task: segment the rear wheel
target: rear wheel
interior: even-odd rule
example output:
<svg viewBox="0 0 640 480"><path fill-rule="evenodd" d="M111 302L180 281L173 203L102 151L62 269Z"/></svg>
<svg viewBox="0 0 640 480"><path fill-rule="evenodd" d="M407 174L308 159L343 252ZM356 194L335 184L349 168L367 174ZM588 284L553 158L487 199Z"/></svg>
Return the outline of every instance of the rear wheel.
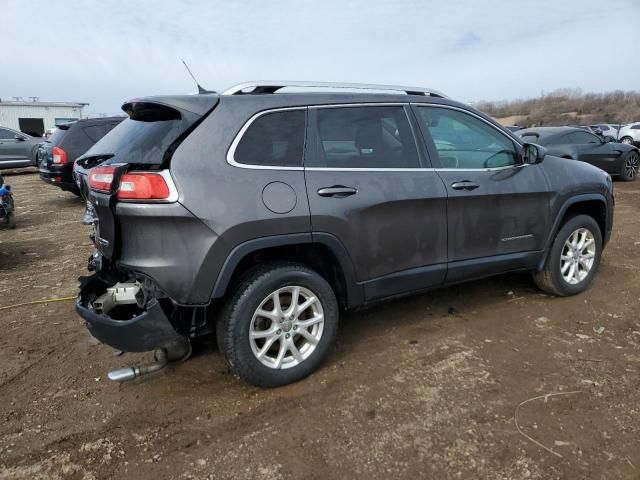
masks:
<svg viewBox="0 0 640 480"><path fill-rule="evenodd" d="M6 218L6 222L9 228L14 229L16 228L16 224L15 215L13 212L11 212L7 214Z"/></svg>
<svg viewBox="0 0 640 480"><path fill-rule="evenodd" d="M637 175L640 164L640 157L637 152L631 151L624 160L621 175L621 179L625 181L631 181L635 179Z"/></svg>
<svg viewBox="0 0 640 480"><path fill-rule="evenodd" d="M262 387L274 387L300 380L316 370L328 354L336 336L338 323L338 307L335 295L328 283L316 272L300 264L279 263L250 271L239 284L233 297L227 302L217 326L217 336L220 349L234 372L247 382Z"/></svg>
<svg viewBox="0 0 640 480"><path fill-rule="evenodd" d="M592 217L585 215L579 215L569 219L560 229L557 234L542 271L533 273L534 282L544 291L560 296L574 295L583 292L590 284L598 268L602 250L602 238L599 226Z"/></svg>
<svg viewBox="0 0 640 480"><path fill-rule="evenodd" d="M626 136L621 139L621 143L628 144L628 145L632 145L633 143L633 139L630 137Z"/></svg>

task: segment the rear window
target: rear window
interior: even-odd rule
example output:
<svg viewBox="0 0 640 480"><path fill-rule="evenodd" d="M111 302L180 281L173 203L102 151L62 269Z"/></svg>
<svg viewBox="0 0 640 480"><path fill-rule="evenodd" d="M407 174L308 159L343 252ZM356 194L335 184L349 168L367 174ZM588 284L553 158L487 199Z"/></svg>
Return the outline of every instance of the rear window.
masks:
<svg viewBox="0 0 640 480"><path fill-rule="evenodd" d="M182 133L184 126L180 119L176 119L156 121L144 121L127 118L96 143L84 156L116 156L119 161L138 164L158 164L162 163L164 155L168 148L178 137Z"/></svg>
<svg viewBox="0 0 640 480"><path fill-rule="evenodd" d="M56 129L51 135L48 140L48 141L54 145L60 145L62 141L63 138L65 137L69 130L68 126L63 128L61 127L57 127Z"/></svg>
<svg viewBox="0 0 640 480"><path fill-rule="evenodd" d="M305 111L301 110L293 111L283 111L264 114L253 121L241 139L234 153L234 159L237 163L264 166L302 167L304 146L305 126Z"/></svg>

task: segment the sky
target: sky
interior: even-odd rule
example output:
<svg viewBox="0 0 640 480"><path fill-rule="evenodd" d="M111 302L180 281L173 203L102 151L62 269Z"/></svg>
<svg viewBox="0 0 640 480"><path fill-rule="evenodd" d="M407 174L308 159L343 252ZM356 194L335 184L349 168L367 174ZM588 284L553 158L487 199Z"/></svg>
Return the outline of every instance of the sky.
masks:
<svg viewBox="0 0 640 480"><path fill-rule="evenodd" d="M184 59L204 87L218 91L248 80L312 80L392 84L431 87L463 102L534 97L558 88L578 88L591 92L640 89L640 0L390 0L384 1L364 0L233 0L135 0L0 0L0 45L0 98L36 96L49 101L80 101L90 103L85 114L117 113L125 100L146 95L188 93L197 90L180 61Z"/></svg>

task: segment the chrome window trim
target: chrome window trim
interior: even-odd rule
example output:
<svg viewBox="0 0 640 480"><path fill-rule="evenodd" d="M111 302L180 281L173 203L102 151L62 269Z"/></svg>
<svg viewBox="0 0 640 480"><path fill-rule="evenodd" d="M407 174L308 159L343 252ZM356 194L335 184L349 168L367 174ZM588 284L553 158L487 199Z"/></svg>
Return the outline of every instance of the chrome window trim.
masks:
<svg viewBox="0 0 640 480"><path fill-rule="evenodd" d="M243 164L235 161L234 157L237 146L248 129L257 118L270 113L311 109L337 108L371 106L424 106L453 109L468 114L480 120L510 140L515 140L522 148L522 143L501 131L485 119L474 113L459 107L434 103L422 102L360 102L354 103L315 105L276 108L260 111L251 116L234 138L226 156L227 163L234 167L254 170L315 171L386 172L410 172L423 171L428 172L439 171L468 172L495 171L526 166L526 163L490 168L468 169L434 168L415 167L411 168L341 168L319 167L296 167Z"/></svg>
<svg viewBox="0 0 640 480"><path fill-rule="evenodd" d="M266 114L284 111L304 111L308 108L306 106L302 107L288 107L278 108L261 111L256 113L247 121L236 135L227 153L227 163L235 167L247 169L260 170L280 170L301 171L305 168L302 166L290 166L273 166L263 165L245 164L235 161L234 157L237 147L245 133L255 120Z"/></svg>
<svg viewBox="0 0 640 480"><path fill-rule="evenodd" d="M325 171L348 172L408 172L431 171L436 171L432 168L414 167L416 168L363 168L342 168L320 167L305 167L305 171Z"/></svg>

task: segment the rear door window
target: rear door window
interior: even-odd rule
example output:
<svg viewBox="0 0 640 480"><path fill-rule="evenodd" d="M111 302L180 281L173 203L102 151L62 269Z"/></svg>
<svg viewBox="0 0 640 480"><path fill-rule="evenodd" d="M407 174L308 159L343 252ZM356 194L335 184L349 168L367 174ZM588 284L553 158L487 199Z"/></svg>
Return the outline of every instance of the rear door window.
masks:
<svg viewBox="0 0 640 480"><path fill-rule="evenodd" d="M599 138L594 135L587 132L572 132L567 135L573 144L582 144L597 143L601 143Z"/></svg>
<svg viewBox="0 0 640 480"><path fill-rule="evenodd" d="M303 162L305 134L305 110L291 110L266 113L256 118L249 126L241 138L235 150L233 157L236 163L249 165L283 167L301 167Z"/></svg>
<svg viewBox="0 0 640 480"><path fill-rule="evenodd" d="M336 168L390 169L407 168L420 168L416 144L404 107L399 106L363 106L314 109L315 114L316 154L304 165L313 167Z"/></svg>

